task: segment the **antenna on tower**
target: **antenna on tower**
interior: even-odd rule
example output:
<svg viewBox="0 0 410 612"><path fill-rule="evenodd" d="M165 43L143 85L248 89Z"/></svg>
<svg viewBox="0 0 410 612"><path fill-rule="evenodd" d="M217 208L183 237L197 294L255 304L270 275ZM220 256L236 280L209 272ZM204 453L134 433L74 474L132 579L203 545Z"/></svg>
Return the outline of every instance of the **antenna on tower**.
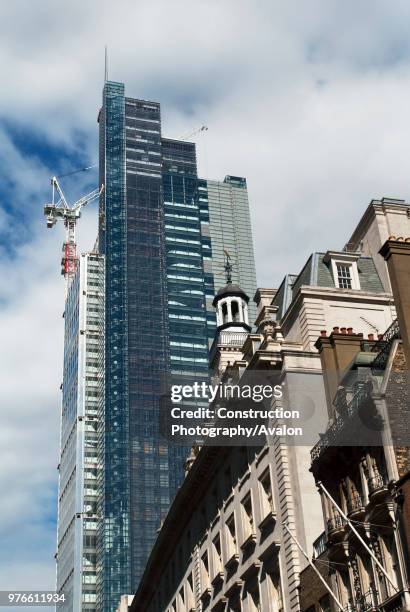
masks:
<svg viewBox="0 0 410 612"><path fill-rule="evenodd" d="M105 54L104 73L104 82L105 84L108 80L108 49L106 44L105 46Z"/></svg>

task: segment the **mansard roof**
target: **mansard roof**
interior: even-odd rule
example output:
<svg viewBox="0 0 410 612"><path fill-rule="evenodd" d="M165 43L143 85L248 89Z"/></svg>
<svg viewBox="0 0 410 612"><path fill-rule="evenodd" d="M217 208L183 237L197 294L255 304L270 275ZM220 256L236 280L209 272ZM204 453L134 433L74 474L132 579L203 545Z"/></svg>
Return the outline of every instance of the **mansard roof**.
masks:
<svg viewBox="0 0 410 612"><path fill-rule="evenodd" d="M316 252L311 255L298 275L292 274L285 276L271 304L278 306L278 319L282 319L290 305L296 296L301 286L312 286L332 288L336 289L332 272L331 264L326 253L320 252ZM358 255L357 260L357 266L359 277L361 290L365 292L376 293L385 293L384 289L372 257L367 257ZM342 257L347 254L342 250L339 255ZM333 252L331 253L337 257L337 253ZM344 288L342 291L351 291Z"/></svg>

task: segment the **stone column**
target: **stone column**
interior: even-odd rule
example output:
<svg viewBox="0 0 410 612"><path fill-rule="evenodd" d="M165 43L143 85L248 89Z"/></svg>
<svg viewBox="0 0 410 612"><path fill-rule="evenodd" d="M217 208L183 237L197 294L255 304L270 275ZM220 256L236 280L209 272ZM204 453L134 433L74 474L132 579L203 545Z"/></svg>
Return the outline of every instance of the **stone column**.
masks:
<svg viewBox="0 0 410 612"><path fill-rule="evenodd" d="M368 505L367 504L369 500L368 489L368 483L365 471L366 463L366 457L362 457L362 458L359 463L359 470L360 478L362 489L362 501L364 505Z"/></svg>
<svg viewBox="0 0 410 612"><path fill-rule="evenodd" d="M244 313L244 322L249 325L249 321L248 306L246 302L243 302Z"/></svg>
<svg viewBox="0 0 410 612"><path fill-rule="evenodd" d="M227 304L228 322L232 322L232 309L231 305L232 299L228 297L226 302Z"/></svg>
<svg viewBox="0 0 410 612"><path fill-rule="evenodd" d="M223 324L223 317L222 308L222 304L220 301L217 306L217 325L219 326Z"/></svg>
<svg viewBox="0 0 410 612"><path fill-rule="evenodd" d="M243 302L241 299L240 300L239 298L237 302L238 306L239 320L240 322L244 322Z"/></svg>

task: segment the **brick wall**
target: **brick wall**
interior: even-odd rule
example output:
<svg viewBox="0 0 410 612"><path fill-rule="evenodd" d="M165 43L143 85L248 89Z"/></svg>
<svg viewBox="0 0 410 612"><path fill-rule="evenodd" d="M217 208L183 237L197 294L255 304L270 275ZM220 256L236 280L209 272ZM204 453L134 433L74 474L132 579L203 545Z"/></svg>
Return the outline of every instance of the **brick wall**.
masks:
<svg viewBox="0 0 410 612"><path fill-rule="evenodd" d="M400 515L402 531L406 540L407 558L410 562L410 443L410 375L402 344L399 344L393 362L392 369L386 390L386 403L394 439L396 443L394 448L399 476L402 481L399 487L402 503Z"/></svg>
<svg viewBox="0 0 410 612"><path fill-rule="evenodd" d="M320 610L319 605L319 600L327 594L328 592L310 565L308 565L300 574L300 608L301 612L306 612L315 606L314 610ZM318 557L319 562L315 562L315 566L326 581L328 581L328 566L322 562L327 562L328 558L327 551Z"/></svg>
<svg viewBox="0 0 410 612"><path fill-rule="evenodd" d="M395 446L395 452L399 475L401 477L405 476L410 470L410 454L409 450L410 442L410 374L406 362L402 345L399 344L394 358L392 368L386 390L386 403Z"/></svg>

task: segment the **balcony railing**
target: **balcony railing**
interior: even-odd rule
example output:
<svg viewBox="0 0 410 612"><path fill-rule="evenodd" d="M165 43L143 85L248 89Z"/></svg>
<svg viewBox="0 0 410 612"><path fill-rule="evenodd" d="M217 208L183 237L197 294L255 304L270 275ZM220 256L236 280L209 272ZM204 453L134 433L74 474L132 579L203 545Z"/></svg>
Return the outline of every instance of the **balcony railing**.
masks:
<svg viewBox="0 0 410 612"><path fill-rule="evenodd" d="M406 609L406 598L405 594L403 590L401 590L379 604L379 608L380 612L401 612Z"/></svg>
<svg viewBox="0 0 410 612"><path fill-rule="evenodd" d="M370 397L373 388L371 381L367 381L357 389L348 403L344 395L339 391L337 401L337 407L340 413L333 423L321 437L320 441L315 445L311 451L311 456L312 462L318 459L323 452L330 446L338 446L340 435L345 428L350 419L357 415L358 409L364 400Z"/></svg>
<svg viewBox="0 0 410 612"><path fill-rule="evenodd" d="M387 487L386 479L380 474L378 474L368 479L369 493L371 494Z"/></svg>
<svg viewBox="0 0 410 612"><path fill-rule="evenodd" d="M328 519L327 521L327 525L328 531L329 532L335 531L343 528L345 524L345 522L342 516L338 514L333 517Z"/></svg>
<svg viewBox="0 0 410 612"><path fill-rule="evenodd" d="M344 607L344 612L368 612L372 611L383 612L401 612L405 609L405 596L403 591L399 591L387 599L380 601L380 597L375 589L371 588L371 589L358 598L357 598L355 603L351 602Z"/></svg>
<svg viewBox="0 0 410 612"><path fill-rule="evenodd" d="M210 360L212 360L217 350L218 346L225 345L234 347L241 348L248 336L247 332L241 332L229 333L222 331L219 336L215 339L211 347L210 352Z"/></svg>
<svg viewBox="0 0 410 612"><path fill-rule="evenodd" d="M396 319L379 340L375 344L372 349L372 352L378 353L372 365L372 370L377 371L384 370L386 366L390 352L391 347L394 340L401 338L400 330L397 319Z"/></svg>
<svg viewBox="0 0 410 612"><path fill-rule="evenodd" d="M348 513L351 513L356 512L364 508L363 503L361 496L357 493L355 493L349 497L347 501L347 505Z"/></svg>
<svg viewBox="0 0 410 612"><path fill-rule="evenodd" d="M377 591L371 588L371 589L362 595L356 600L356 604L354 609L358 612L365 612L378 609L377 598Z"/></svg>
<svg viewBox="0 0 410 612"><path fill-rule="evenodd" d="M220 336L218 344L229 345L240 347L242 346L247 338L248 334L245 332L241 332L229 333L222 331L220 334Z"/></svg>

